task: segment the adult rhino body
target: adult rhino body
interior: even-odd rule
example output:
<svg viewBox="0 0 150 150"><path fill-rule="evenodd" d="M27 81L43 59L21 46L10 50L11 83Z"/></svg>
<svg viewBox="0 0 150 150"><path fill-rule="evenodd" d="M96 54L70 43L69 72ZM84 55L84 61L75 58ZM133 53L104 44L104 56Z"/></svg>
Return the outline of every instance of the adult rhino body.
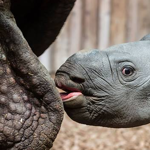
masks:
<svg viewBox="0 0 150 150"><path fill-rule="evenodd" d="M86 50L80 51L69 58L60 68L57 72L55 81L57 86L64 90L68 92L61 95L64 102L65 109L69 116L74 120L80 123L91 125L100 126L113 127L117 128L122 127L133 127L146 124L150 122L150 40L149 35L137 42L127 43L110 47L104 51L94 50Z"/></svg>
<svg viewBox="0 0 150 150"><path fill-rule="evenodd" d="M0 0L0 150L49 150L60 128L63 116L63 106L53 81L50 77L48 72L42 65L37 58L55 39L66 19L74 4L74 0Z"/></svg>

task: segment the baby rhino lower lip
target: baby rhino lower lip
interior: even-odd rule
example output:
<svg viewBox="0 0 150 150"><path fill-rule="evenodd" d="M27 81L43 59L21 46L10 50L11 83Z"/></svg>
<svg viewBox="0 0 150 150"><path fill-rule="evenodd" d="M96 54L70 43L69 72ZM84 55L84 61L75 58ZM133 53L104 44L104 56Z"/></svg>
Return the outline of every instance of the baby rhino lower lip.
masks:
<svg viewBox="0 0 150 150"><path fill-rule="evenodd" d="M73 92L69 93L61 93L60 95L62 100L65 101L73 99L80 95L82 95L82 93L80 92Z"/></svg>

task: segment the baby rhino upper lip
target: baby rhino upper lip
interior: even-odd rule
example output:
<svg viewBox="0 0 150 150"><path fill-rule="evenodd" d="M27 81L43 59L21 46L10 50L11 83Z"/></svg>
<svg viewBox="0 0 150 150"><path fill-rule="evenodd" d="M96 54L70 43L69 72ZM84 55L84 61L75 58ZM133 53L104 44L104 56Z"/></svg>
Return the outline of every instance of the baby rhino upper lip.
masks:
<svg viewBox="0 0 150 150"><path fill-rule="evenodd" d="M78 84L74 82L70 79L70 75L67 73L63 71L57 71L55 79L55 83L57 87L65 91L68 91L79 92L81 91L77 88Z"/></svg>
<svg viewBox="0 0 150 150"><path fill-rule="evenodd" d="M70 92L68 91L72 92L72 91L76 92L80 92L81 91L76 88L71 87L67 86L60 81L56 79L55 78L55 83L57 87L65 91L66 91Z"/></svg>

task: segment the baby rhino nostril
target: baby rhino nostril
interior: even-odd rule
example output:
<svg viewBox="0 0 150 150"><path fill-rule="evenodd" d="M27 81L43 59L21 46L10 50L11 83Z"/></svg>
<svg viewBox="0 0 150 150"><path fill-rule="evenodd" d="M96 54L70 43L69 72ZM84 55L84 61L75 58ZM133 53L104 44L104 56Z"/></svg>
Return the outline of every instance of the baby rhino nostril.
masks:
<svg viewBox="0 0 150 150"><path fill-rule="evenodd" d="M76 83L80 84L85 82L85 79L84 79L80 77L77 77L74 76L70 77L71 80Z"/></svg>

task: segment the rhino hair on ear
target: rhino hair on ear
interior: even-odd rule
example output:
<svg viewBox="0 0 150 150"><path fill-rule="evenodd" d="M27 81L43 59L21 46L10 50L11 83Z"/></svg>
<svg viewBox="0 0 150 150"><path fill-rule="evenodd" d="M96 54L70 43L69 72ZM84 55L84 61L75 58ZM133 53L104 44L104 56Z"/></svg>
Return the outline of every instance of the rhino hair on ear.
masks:
<svg viewBox="0 0 150 150"><path fill-rule="evenodd" d="M140 41L150 41L150 34L147 34L149 35L144 36Z"/></svg>

